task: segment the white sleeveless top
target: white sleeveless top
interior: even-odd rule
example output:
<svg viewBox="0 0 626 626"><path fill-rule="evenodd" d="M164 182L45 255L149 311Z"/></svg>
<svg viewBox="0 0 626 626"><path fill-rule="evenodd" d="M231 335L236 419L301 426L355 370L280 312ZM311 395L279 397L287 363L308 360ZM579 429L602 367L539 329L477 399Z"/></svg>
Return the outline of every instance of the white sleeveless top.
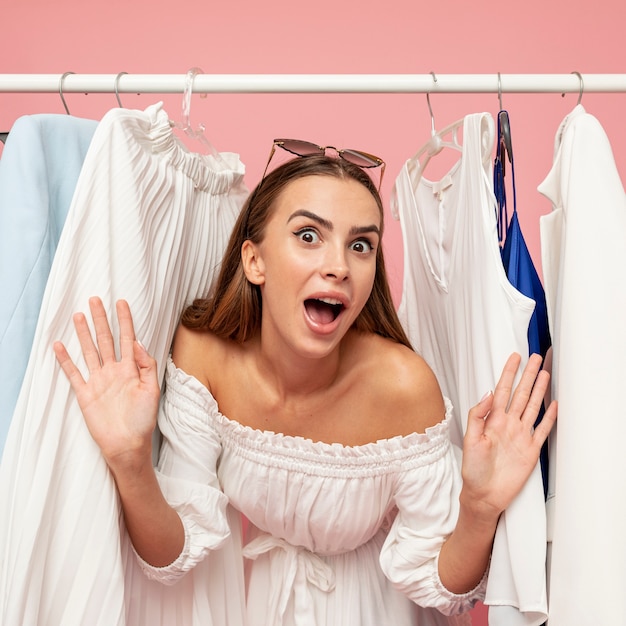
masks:
<svg viewBox="0 0 626 626"><path fill-rule="evenodd" d="M413 346L433 369L443 390L455 407L456 422L451 431L452 441L461 447L469 409L489 390L493 390L507 359L513 351L521 353L523 366L528 358L528 326L535 303L515 289L508 280L502 262L498 243L491 161L494 142L494 121L489 113L466 115L463 125L463 148L461 158L440 181L430 181L425 178L418 162L408 159L395 182L393 208L401 221L404 249L404 281L399 316ZM500 520L495 539L485 602L493 605L489 610L491 626L529 625L543 623L547 609L545 570L546 543L544 499L540 468L538 464L525 487Z"/></svg>

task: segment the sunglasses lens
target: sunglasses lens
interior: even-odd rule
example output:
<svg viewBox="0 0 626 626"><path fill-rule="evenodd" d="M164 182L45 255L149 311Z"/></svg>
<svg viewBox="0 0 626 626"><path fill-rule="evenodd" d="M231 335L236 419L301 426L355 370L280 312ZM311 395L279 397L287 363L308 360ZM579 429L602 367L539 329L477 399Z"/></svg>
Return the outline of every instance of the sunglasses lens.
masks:
<svg viewBox="0 0 626 626"><path fill-rule="evenodd" d="M289 152L299 156L306 156L319 154L324 152L323 148L313 143L307 141L290 139L275 139L275 144Z"/></svg>
<svg viewBox="0 0 626 626"><path fill-rule="evenodd" d="M380 183L386 167L384 161L374 155L357 150L350 149L338 150L333 147L322 147L311 142L294 139L279 138L274 140L273 146L263 177L264 178L273 155L275 151L275 147L279 147L292 154L302 157L314 155L325 154L327 149L331 148L343 159L361 168L381 168L380 175Z"/></svg>
<svg viewBox="0 0 626 626"><path fill-rule="evenodd" d="M373 168L382 165L382 160L378 158L356 150L348 149L343 149L340 154L346 160L362 168Z"/></svg>

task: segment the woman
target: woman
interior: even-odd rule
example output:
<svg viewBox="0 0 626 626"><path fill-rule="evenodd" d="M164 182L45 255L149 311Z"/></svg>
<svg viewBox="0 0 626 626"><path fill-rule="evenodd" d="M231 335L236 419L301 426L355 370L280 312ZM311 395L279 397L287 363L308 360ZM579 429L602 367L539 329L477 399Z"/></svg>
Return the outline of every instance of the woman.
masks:
<svg viewBox="0 0 626 626"><path fill-rule="evenodd" d="M245 545L248 624L415 624L414 603L454 615L468 610L482 595L497 519L526 482L557 415L552 404L537 429L532 428L549 381L538 356L531 357L516 389L512 389L521 358L512 354L493 393L489 392L470 412L464 444L462 482L448 434L451 410L430 368L410 347L394 311L385 274L381 242L384 221L381 199L369 175L340 152L341 158L319 155L293 159L267 175L249 198L235 226L214 291L186 310L175 338L161 407L154 362L136 339L127 303L118 302L121 360L116 360L113 339L102 305L96 297L89 302L97 338L94 344L84 315L76 314L75 323L90 376L86 382L61 344L55 344L56 357L70 379L89 428L115 478L128 531L148 576L171 583L220 545L215 537L223 534L225 499L250 521ZM159 471L212 485L218 494L209 504L190 497L168 504L151 463L151 437L158 414L163 438Z"/></svg>

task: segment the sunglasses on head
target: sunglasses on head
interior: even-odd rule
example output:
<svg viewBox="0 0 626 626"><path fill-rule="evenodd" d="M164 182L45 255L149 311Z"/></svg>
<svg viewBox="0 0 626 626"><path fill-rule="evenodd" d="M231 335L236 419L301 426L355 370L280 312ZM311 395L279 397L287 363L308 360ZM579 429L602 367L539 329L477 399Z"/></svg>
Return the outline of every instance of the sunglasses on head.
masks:
<svg viewBox="0 0 626 626"><path fill-rule="evenodd" d="M380 167L381 171L378 187L379 192L385 169L385 162L377 156L359 150L349 149L338 149L333 146L327 146L323 147L308 141L293 139L282 139L274 139L272 147L263 175L264 178L277 147L297 156L302 157L317 155L325 155L327 150L332 150L341 158L363 169L375 168Z"/></svg>

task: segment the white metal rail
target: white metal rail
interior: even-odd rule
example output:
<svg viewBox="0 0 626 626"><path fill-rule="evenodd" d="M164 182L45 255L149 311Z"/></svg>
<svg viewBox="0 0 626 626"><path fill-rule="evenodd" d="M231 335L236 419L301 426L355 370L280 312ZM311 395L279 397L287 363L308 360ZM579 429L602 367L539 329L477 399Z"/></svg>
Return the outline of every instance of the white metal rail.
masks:
<svg viewBox="0 0 626 626"><path fill-rule="evenodd" d="M314 74L195 74L192 79L193 93L570 93L574 92L593 93L626 92L626 74L580 74L574 72L562 74ZM63 74L0 74L0 93L53 93L184 93L188 85L189 74L78 74L67 72Z"/></svg>

